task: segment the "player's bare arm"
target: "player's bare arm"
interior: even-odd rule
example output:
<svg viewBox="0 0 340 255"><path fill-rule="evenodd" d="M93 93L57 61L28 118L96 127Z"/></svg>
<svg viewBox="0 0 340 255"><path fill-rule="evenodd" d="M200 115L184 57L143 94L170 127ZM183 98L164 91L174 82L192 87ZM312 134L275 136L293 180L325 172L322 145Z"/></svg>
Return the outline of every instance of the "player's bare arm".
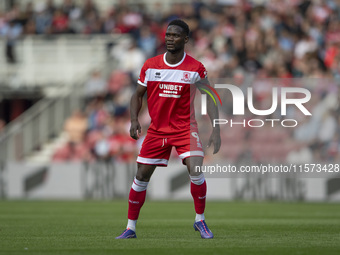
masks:
<svg viewBox="0 0 340 255"><path fill-rule="evenodd" d="M210 147L212 143L214 145L214 149L213 154L215 154L219 151L221 144L220 129L219 125L215 125L215 127L212 125L213 127L212 133L209 139L208 143L208 147ZM209 95L207 98L207 112L212 124L213 125L213 120L219 118L218 109L218 108L213 101L213 100ZM203 79L195 83L196 87L204 87L205 85L209 85L209 83L208 79ZM203 91L205 90L200 90L201 93L205 94L207 93Z"/></svg>
<svg viewBox="0 0 340 255"><path fill-rule="evenodd" d="M133 139L137 140L139 137L141 133L141 127L138 120L138 116L141 108L142 107L143 97L147 89L146 87L138 84L136 90L132 96L131 98L130 105L131 126L130 129L130 135Z"/></svg>
<svg viewBox="0 0 340 255"><path fill-rule="evenodd" d="M210 147L212 143L214 145L214 149L213 154L216 154L220 149L221 144L220 129L219 125L215 125L215 128L213 125L213 127L212 133L209 139L208 146L209 147ZM214 119L218 119L219 118L218 109L216 105L214 104L213 100L209 97L207 97L207 112L212 124Z"/></svg>

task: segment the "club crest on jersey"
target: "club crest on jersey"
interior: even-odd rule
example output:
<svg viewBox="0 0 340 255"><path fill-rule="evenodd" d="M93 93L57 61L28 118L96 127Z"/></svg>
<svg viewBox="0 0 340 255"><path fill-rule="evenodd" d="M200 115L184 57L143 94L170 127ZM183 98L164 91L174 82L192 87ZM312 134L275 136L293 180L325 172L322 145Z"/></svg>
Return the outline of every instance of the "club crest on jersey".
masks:
<svg viewBox="0 0 340 255"><path fill-rule="evenodd" d="M183 78L181 80L185 82L190 82L190 78L191 74L188 72L184 72L183 74Z"/></svg>

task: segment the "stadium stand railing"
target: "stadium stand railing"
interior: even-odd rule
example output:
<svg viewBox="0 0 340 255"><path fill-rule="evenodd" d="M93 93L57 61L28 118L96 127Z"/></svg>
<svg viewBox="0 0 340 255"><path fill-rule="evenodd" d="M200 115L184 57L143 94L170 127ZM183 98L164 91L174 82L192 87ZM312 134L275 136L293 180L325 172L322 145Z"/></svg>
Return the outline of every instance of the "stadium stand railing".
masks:
<svg viewBox="0 0 340 255"><path fill-rule="evenodd" d="M81 85L79 82L71 91L58 98L45 98L41 100L16 119L7 125L3 133L0 137L0 162L21 160L40 147L50 139L60 132L64 122L65 118L67 118L72 110L78 108L81 102L81 96L77 87Z"/></svg>
<svg viewBox="0 0 340 255"><path fill-rule="evenodd" d="M21 160L30 155L36 150L39 149L46 143L61 132L65 119L76 109L81 108L83 97L83 87L84 83L88 77L89 72L94 69L99 69L103 70L115 67L109 65L106 49L107 43L114 43L126 37L121 35L89 36L59 36L53 40L44 40L42 36L35 36L24 38L21 42L21 47L20 52L22 52L20 63L13 67L7 64L1 63L3 67L0 72L0 76L3 85L11 87L12 86L8 72L15 72L20 82L18 87L29 86L40 86L43 90L46 96L17 118L6 126L5 130L0 135L0 162L13 161ZM56 52L62 55L58 58L63 61L48 61L50 55ZM77 59L76 55L82 58L76 63L71 60ZM39 56L32 56L35 51ZM50 74L45 70L50 69ZM91 53L86 51L92 49ZM70 66L74 66L73 70ZM77 68L78 72L74 70Z"/></svg>

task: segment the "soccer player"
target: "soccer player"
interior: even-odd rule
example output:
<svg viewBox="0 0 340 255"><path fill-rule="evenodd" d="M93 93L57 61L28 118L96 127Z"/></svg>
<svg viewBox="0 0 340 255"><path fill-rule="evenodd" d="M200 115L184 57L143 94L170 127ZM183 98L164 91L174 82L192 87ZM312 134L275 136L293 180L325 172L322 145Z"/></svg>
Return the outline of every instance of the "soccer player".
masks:
<svg viewBox="0 0 340 255"><path fill-rule="evenodd" d="M203 173L195 171L195 166L202 166L204 155L201 142L199 141L197 125L193 106L195 91L192 87L195 83L205 81L207 73L203 64L185 53L184 48L189 39L189 27L183 20L173 20L168 25L165 37L167 53L148 59L142 67L136 90L131 99L130 108L131 118L130 136L137 140L141 132L141 127L138 121L138 115L142 105L143 95L147 92L148 109L151 119L151 123L137 159L138 169L129 194L128 221L127 228L117 239L136 238L136 225L139 214L145 200L147 187L151 176L157 166L167 166L173 145L182 161L187 167L191 181L191 193L193 198L196 215L194 229L200 232L202 238L208 239L213 238L213 234L209 229L205 221L204 213L206 200L206 183ZM214 154L219 151L221 143L219 126L215 126L209 140L208 146L214 144ZM218 118L218 112L210 97L207 97L207 111L211 120Z"/></svg>

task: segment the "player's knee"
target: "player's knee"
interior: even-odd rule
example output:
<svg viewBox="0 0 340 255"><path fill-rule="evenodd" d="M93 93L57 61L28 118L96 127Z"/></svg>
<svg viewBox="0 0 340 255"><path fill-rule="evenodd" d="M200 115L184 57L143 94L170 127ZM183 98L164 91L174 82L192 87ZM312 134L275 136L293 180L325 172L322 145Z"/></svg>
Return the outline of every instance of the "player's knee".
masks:
<svg viewBox="0 0 340 255"><path fill-rule="evenodd" d="M139 165L137 172L136 177L137 180L145 182L149 182L149 181L154 170L154 167L147 166L143 165Z"/></svg>
<svg viewBox="0 0 340 255"><path fill-rule="evenodd" d="M140 181L147 182L149 182L150 178L150 176L143 175L142 173L137 173L136 175L136 179Z"/></svg>
<svg viewBox="0 0 340 255"><path fill-rule="evenodd" d="M147 182L149 181L147 177L142 175L143 174L141 174L137 172L136 177L136 178L138 181Z"/></svg>

